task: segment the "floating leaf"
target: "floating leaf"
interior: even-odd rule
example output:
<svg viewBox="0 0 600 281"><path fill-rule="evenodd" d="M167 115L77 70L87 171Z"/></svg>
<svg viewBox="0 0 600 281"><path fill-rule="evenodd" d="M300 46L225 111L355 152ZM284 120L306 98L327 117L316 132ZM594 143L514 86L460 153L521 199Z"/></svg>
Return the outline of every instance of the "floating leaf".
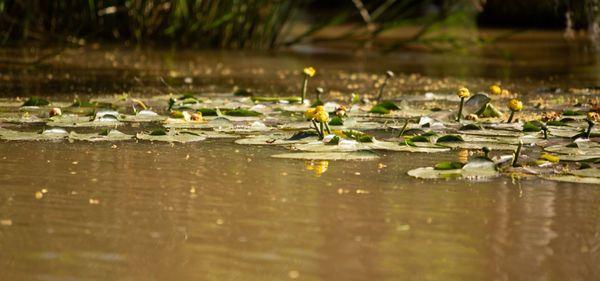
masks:
<svg viewBox="0 0 600 281"><path fill-rule="evenodd" d="M384 107L376 105L377 106L373 106L369 111L369 113L378 114L389 114L390 112L390 110L389 110Z"/></svg>
<svg viewBox="0 0 600 281"><path fill-rule="evenodd" d="M372 152L364 151L359 152L336 152L320 153L314 152L292 153L288 153L272 155L271 157L278 158L290 159L309 160L329 160L333 161L342 160L361 160L365 161L378 159L380 157L378 155Z"/></svg>
<svg viewBox="0 0 600 281"><path fill-rule="evenodd" d="M50 102L44 99L38 97L32 96L34 97L30 97L27 101L24 102L22 106L45 106L50 104Z"/></svg>
<svg viewBox="0 0 600 281"><path fill-rule="evenodd" d="M441 137L439 137L436 141L436 143L453 142L462 142L465 140L459 135L445 135Z"/></svg>
<svg viewBox="0 0 600 281"><path fill-rule="evenodd" d="M173 142L177 142L182 143L202 141L206 139L206 137L201 135L192 134L186 133L181 133L174 131L170 131L165 134L167 135L162 135L157 131L152 132L157 134L153 135L150 133L140 133L136 134L136 138L142 140L154 141Z"/></svg>
<svg viewBox="0 0 600 281"><path fill-rule="evenodd" d="M303 98L299 97L253 97L250 99L254 102L262 102L281 103L301 103Z"/></svg>
<svg viewBox="0 0 600 281"><path fill-rule="evenodd" d="M544 176L541 178L548 180L566 182L574 183L591 184L600 184L600 178L594 177L583 177L572 175L546 175L548 176Z"/></svg>
<svg viewBox="0 0 600 281"><path fill-rule="evenodd" d="M379 103L376 106L382 107L388 110L389 111L398 110L401 108L393 102L391 101L383 101Z"/></svg>
<svg viewBox="0 0 600 281"><path fill-rule="evenodd" d="M434 167L435 170L450 170L461 169L463 166L463 164L459 162L441 162L437 164Z"/></svg>
<svg viewBox="0 0 600 281"><path fill-rule="evenodd" d="M72 132L69 135L69 139L84 141L96 142L101 141L121 141L130 140L134 136L125 134L117 130L106 130L105 132L88 134L83 134Z"/></svg>
<svg viewBox="0 0 600 281"><path fill-rule="evenodd" d="M256 111L239 108L237 109L227 110L224 115L239 117L253 117L262 115L262 113Z"/></svg>

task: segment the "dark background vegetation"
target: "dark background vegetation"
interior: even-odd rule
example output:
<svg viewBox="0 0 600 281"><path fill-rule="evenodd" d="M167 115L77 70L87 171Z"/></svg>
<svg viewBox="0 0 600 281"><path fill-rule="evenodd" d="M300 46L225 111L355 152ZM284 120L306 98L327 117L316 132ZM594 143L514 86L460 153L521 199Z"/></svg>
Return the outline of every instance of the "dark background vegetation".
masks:
<svg viewBox="0 0 600 281"><path fill-rule="evenodd" d="M599 0L365 0L187 0L80 0L58 1L20 0L0 0L0 45L17 45L25 43L54 43L91 41L170 45L195 47L267 49L290 45L313 39L326 29L351 26L329 40L376 40L381 34L405 27L419 27L409 40L421 40L429 33L448 27L471 28L528 28L586 30L590 40L598 40ZM444 35L441 40L448 42L457 42L455 38Z"/></svg>

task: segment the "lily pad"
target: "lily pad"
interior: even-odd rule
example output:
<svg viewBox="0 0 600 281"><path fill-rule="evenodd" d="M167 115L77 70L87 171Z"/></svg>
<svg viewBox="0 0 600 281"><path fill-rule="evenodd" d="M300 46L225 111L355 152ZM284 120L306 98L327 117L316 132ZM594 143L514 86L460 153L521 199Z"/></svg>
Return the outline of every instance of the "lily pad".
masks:
<svg viewBox="0 0 600 281"><path fill-rule="evenodd" d="M365 161L378 159L380 157L378 155L372 152L364 151L358 152L312 152L292 153L288 153L272 155L271 157L276 158L292 159L307 160L321 160L340 161L338 160L347 161Z"/></svg>
<svg viewBox="0 0 600 281"><path fill-rule="evenodd" d="M69 139L84 141L96 142L101 141L121 141L130 140L134 136L125 134L117 130L107 130L104 132L99 133L83 134L72 132L69 135Z"/></svg>
<svg viewBox="0 0 600 281"><path fill-rule="evenodd" d="M206 139L206 137L202 135L186 133L185 132L169 131L165 135L161 135L157 134L153 135L152 133L140 133L136 134L136 138L142 140L154 141L171 142L175 142L184 143L202 141Z"/></svg>
<svg viewBox="0 0 600 281"><path fill-rule="evenodd" d="M49 129L45 130L40 133L34 132L26 132L16 131L0 128L0 139L15 141L22 140L27 141L31 140L35 141L42 140L57 140L66 139L70 133L61 128L57 128Z"/></svg>

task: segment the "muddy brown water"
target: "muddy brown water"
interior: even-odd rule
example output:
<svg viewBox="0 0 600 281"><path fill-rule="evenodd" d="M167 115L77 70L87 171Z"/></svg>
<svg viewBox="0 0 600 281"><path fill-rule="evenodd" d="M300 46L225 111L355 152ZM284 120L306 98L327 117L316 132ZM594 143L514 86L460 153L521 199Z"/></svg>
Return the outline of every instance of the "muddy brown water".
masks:
<svg viewBox="0 0 600 281"><path fill-rule="evenodd" d="M0 280L465 280L598 280L600 276L600 187L536 180L512 180L506 176L484 182L415 180L406 175L407 170L445 160L458 160L459 152L436 154L381 153L380 160L359 162L272 159L270 155L288 151L284 148L235 145L232 140L210 140L198 143L175 145L145 142L91 143L75 142L0 142ZM299 78L285 74L314 63L321 74L313 83L348 92L348 85L367 92L372 83L349 78L339 73L362 73L369 76L388 68L407 75L418 73L432 80L395 84L398 94L423 94L432 83L442 81L440 91L462 82L481 87L497 80L531 95L538 95L534 89L551 86L574 87L600 85L597 57L566 46L551 48L537 46L539 53L526 44L523 57L508 62L491 53L453 54L347 55L324 52L247 53L134 50L120 48L69 50L37 67L4 63L0 88L3 96L26 96L34 94L68 100L75 95L92 96L130 91L144 96L170 90L156 78L162 75L178 91L212 92L229 91L236 84L269 94L289 94L297 92ZM6 60L29 58L31 50L2 49ZM192 83L185 83L185 77L193 77Z"/></svg>

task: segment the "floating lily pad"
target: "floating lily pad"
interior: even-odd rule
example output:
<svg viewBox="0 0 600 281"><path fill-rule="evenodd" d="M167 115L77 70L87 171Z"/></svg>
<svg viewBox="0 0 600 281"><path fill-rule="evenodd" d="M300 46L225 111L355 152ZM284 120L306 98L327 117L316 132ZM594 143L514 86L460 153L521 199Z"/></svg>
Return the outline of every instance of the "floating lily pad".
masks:
<svg viewBox="0 0 600 281"><path fill-rule="evenodd" d="M427 179L440 179L459 178L475 180L485 179L497 176L499 175L495 163L490 160L483 158L474 158L461 168L457 169L439 169L432 167L419 168L408 171L408 175L418 178ZM444 165L444 167L449 166L451 165Z"/></svg>
<svg viewBox="0 0 600 281"><path fill-rule="evenodd" d="M0 128L0 139L15 141L22 140L31 140L35 141L42 140L57 140L66 139L70 133L61 128L57 128L49 129L45 130L40 133L36 132L26 132L16 131Z"/></svg>
<svg viewBox="0 0 600 281"><path fill-rule="evenodd" d="M593 184L600 184L600 178L594 177L584 177L573 175L548 175L541 178L554 181L568 182L572 183Z"/></svg>
<svg viewBox="0 0 600 281"><path fill-rule="evenodd" d="M175 142L184 143L202 141L206 139L206 137L202 135L186 133L184 132L169 131L164 135L155 133L156 131L152 133L140 133L136 134L136 138L142 140L154 141L171 142Z"/></svg>
<svg viewBox="0 0 600 281"><path fill-rule="evenodd" d="M292 153L288 153L272 155L271 157L278 158L290 159L309 160L325 160L336 161L340 160L355 161L361 161L374 160L379 158L379 156L373 152L363 151L358 152L312 152Z"/></svg>
<svg viewBox="0 0 600 281"><path fill-rule="evenodd" d="M35 97L31 97L26 101L21 105L23 106L45 106L50 104L51 103L47 100L37 97L33 96Z"/></svg>
<svg viewBox="0 0 600 281"><path fill-rule="evenodd" d="M130 140L134 136L125 134L117 130L106 130L106 131L99 133L83 134L72 132L69 135L69 139L84 141L96 142L101 141L121 141Z"/></svg>

